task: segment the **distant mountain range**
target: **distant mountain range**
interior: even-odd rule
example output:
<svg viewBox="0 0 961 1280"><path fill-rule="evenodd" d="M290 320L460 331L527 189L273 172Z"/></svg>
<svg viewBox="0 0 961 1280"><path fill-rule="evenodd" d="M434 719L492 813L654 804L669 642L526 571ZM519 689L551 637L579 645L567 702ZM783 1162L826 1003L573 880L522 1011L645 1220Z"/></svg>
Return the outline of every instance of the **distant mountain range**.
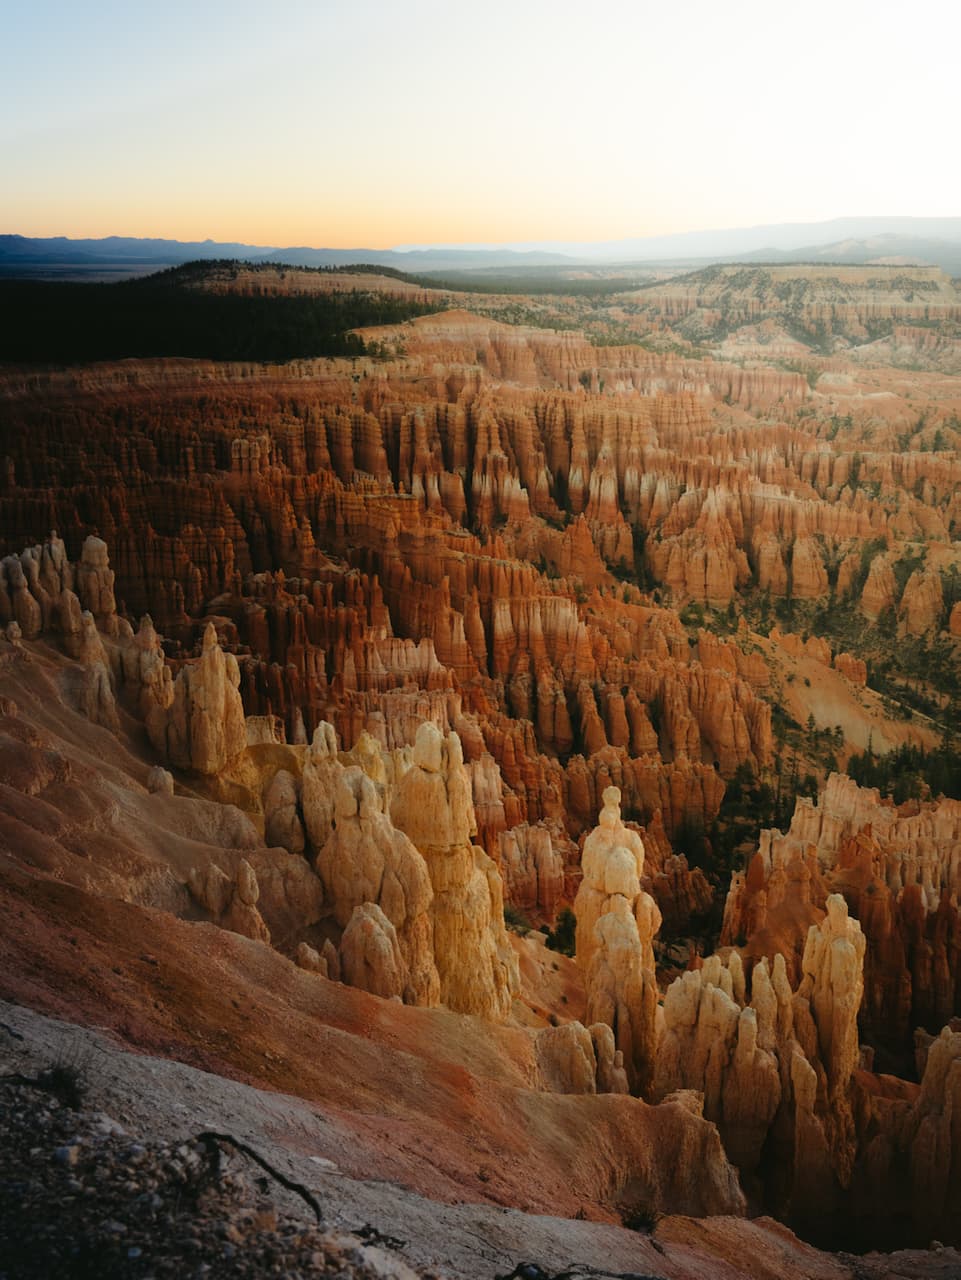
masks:
<svg viewBox="0 0 961 1280"><path fill-rule="evenodd" d="M861 239L849 238L828 244L808 245L796 250L767 248L733 256L730 260L744 262L842 262L850 264L875 263L898 265L900 261L936 265L953 274L961 273L961 240L935 239L886 233ZM724 255L718 255L718 260L725 260Z"/></svg>
<svg viewBox="0 0 961 1280"><path fill-rule="evenodd" d="M361 263L387 266L413 273L495 267L572 266L571 258L557 252L497 250L428 249L403 252L360 247L353 249L260 246L206 240L198 242L113 236L98 240L59 238L29 238L17 235L0 235L0 274L38 274L39 267L64 268L73 266L92 271L99 267L157 269L199 259L234 259L312 267L335 267Z"/></svg>
<svg viewBox="0 0 961 1280"><path fill-rule="evenodd" d="M171 239L150 239L131 237L111 236L100 239L72 239L62 236L46 238L29 238L14 234L0 235L0 262L42 262L54 264L113 262L126 261L139 264L181 262L203 258L258 258L271 253L273 249L235 243L223 243L207 240L200 242L183 242Z"/></svg>
<svg viewBox="0 0 961 1280"><path fill-rule="evenodd" d="M509 242L499 247L522 251L536 249L556 252L580 261L600 260L613 261L739 258L754 254L778 255L788 251L794 258L812 251L812 246L833 247L883 236L912 241L961 243L961 216L939 218L917 217L848 217L819 222L773 224L741 228L687 232L659 236L599 242ZM451 246L434 245L430 246L396 246L402 249L409 247L443 249Z"/></svg>
<svg viewBox="0 0 961 1280"><path fill-rule="evenodd" d="M652 263L693 267L708 262L922 262L936 265L953 274L961 274L961 217L935 218L868 217L696 232L604 242L533 242L502 245L459 245L403 246L392 249L344 249L262 246L206 240L198 242L114 236L101 239L29 238L14 234L0 235L0 275L112 277L139 274L197 259L229 258L312 267L337 267L362 262L417 273L503 269L570 268L579 264Z"/></svg>

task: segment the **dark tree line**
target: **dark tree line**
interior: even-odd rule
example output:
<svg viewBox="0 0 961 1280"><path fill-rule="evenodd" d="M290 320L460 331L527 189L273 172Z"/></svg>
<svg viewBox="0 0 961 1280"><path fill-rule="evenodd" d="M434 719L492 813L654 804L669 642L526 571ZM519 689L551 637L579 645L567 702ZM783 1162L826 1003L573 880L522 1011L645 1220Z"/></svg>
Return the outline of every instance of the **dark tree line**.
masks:
<svg viewBox="0 0 961 1280"><path fill-rule="evenodd" d="M897 804L912 798L922 798L927 790L934 797L941 795L956 799L961 798L961 758L954 743L949 741L929 752L919 745L906 743L882 755L875 754L870 747L866 752L850 757L846 772L861 786L877 788L883 795L890 795Z"/></svg>
<svg viewBox="0 0 961 1280"><path fill-rule="evenodd" d="M107 284L0 280L0 362L62 364L133 357L185 357L221 360L281 361L319 356L357 356L365 354L364 342L348 330L373 325L394 324L438 309L426 304L367 291L308 295L250 297L231 293L218 294L184 286L202 275L187 268L131 281Z"/></svg>

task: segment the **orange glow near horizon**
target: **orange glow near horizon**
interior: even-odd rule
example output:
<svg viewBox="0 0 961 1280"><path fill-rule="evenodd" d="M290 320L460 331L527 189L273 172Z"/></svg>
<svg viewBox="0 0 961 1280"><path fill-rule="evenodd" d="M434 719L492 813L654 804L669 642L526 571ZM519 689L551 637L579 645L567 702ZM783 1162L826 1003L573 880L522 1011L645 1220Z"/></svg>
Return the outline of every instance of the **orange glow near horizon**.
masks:
<svg viewBox="0 0 961 1280"><path fill-rule="evenodd" d="M601 241L698 229L698 225L656 224L640 227L634 223L620 227L558 224L551 226L547 235L543 225L482 221L426 220L394 223L387 227L381 219L363 223L350 215L340 223L262 222L234 223L213 210L208 220L196 213L187 218L166 217L143 220L131 216L120 223L115 215L91 213L88 217L71 217L67 226L64 217L51 216L48 209L33 216L28 212L0 232L36 238L101 239L111 236L166 239L190 242L212 241L260 246L345 249L360 248L387 250L397 245L424 244L491 244L537 241Z"/></svg>
<svg viewBox="0 0 961 1280"><path fill-rule="evenodd" d="M849 129L878 97L877 69L890 65L902 11L891 0L812 0L786 40L782 14L765 0L743 0L735 7L697 0L673 7L636 0L613 0L590 16L572 0L489 0L483 11L447 0L275 0L269 9L254 0L170 0L162 7L134 6L121 23L108 1L35 0L10 12L0 53L0 154L2 233L79 238L115 235L338 248L613 240L685 231L874 214L948 215L959 212L953 152L942 126L956 115L954 81L945 58L898 59L896 108L882 102L876 128ZM938 48L950 49L945 16Z"/></svg>
<svg viewBox="0 0 961 1280"><path fill-rule="evenodd" d="M556 211L548 193L531 186L514 206L494 199L451 198L437 208L433 191L415 181L390 208L379 205L373 185L352 180L352 200L331 200L325 192L306 192L296 208L281 209L264 199L228 200L228 208L194 182L190 201L170 197L165 204L128 196L73 193L68 201L52 193L39 203L15 198L5 203L3 232L35 237L102 238L110 235L197 241L210 240L266 246L388 249L401 244L442 243L446 244L551 241L600 241L700 229L704 224L666 201L663 214L651 208L636 219L611 206L615 192L604 190L600 180L594 189L605 201L599 212L596 198Z"/></svg>

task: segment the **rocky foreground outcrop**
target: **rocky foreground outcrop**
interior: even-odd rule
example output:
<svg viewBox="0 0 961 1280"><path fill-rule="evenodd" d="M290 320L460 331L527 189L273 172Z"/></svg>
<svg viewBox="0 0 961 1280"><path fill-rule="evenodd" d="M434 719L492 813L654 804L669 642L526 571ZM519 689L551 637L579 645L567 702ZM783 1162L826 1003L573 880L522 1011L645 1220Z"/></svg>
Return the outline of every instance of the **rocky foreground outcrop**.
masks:
<svg viewBox="0 0 961 1280"><path fill-rule="evenodd" d="M5 1139L0 1156L0 1244L10 1274L37 1280L74 1267L78 1249L95 1254L97 1268L178 1276L193 1265L253 1276L279 1264L288 1273L355 1280L448 1277L453 1280L517 1273L555 1278L576 1269L703 1280L767 1280L775 1266L783 1280L854 1280L851 1261L818 1252L769 1219L661 1217L648 1234L614 1224L533 1214L478 1200L442 1204L392 1182L370 1182L370 1167L353 1175L354 1147L307 1103L148 1054L127 1052L102 1034L4 1004L0 1062L7 1077L0 1090ZM954 1249L857 1259L858 1280L908 1273L922 1280L948 1277L959 1262ZM74 1074L50 1079L49 1066L53 1059L77 1064ZM56 1091L57 1082L79 1086L68 1098Z"/></svg>
<svg viewBox="0 0 961 1280"><path fill-rule="evenodd" d="M54 1274L79 1275L94 1269L103 1275L133 1275L146 1269L155 1277L181 1277L191 1269L255 1278L280 1268L284 1274L359 1280L413 1280L428 1273L413 1270L393 1249L383 1250L359 1235L344 1234L276 1202L285 1185L262 1176L265 1168L277 1178L272 1165L250 1157L229 1138L192 1136L185 1141L166 1140L139 1127L133 1133L104 1112L89 1110L80 1087L77 1098L57 1096L70 1088L69 1077L57 1080L48 1066L36 1077L19 1076L15 1084L0 1085L0 1109L5 1137L0 1162L0 1244L5 1274L18 1280L44 1280Z"/></svg>
<svg viewBox="0 0 961 1280"><path fill-rule="evenodd" d="M0 941L3 994L113 1028L127 1041L308 1097L337 1117L338 1146L355 1133L357 1165L446 1198L471 1193L551 1212L613 1217L633 1206L660 1213L670 1203L696 1212L742 1212L743 1198L714 1127L682 1106L654 1110L632 1096L609 1028L534 1015L535 993L519 986L518 946L504 932L498 872L483 852L471 844L470 784L455 738L425 724L412 750L394 757L380 752L340 754L328 725L309 749L264 741L264 725L252 726L254 741L222 777L157 764L144 725L133 713L137 691L117 688L118 728L91 723L68 697L77 663L43 641L24 641L15 628L0 643L0 839L2 908L21 923ZM308 840L325 831L324 847L295 853L263 843L264 816L223 802L225 786L248 803L258 778L278 830ZM136 641L120 630L108 646L111 670L123 671L122 652ZM663 1169L655 1153L664 1145L684 1154L673 1170ZM332 802L318 816L310 804L330 789ZM503 1024L517 996L522 1021Z"/></svg>

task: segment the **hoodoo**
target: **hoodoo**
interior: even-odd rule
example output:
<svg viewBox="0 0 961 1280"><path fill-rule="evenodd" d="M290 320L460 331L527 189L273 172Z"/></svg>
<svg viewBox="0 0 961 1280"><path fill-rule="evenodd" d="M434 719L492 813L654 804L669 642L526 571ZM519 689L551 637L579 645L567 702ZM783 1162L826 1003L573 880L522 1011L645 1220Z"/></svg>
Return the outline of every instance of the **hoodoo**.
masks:
<svg viewBox="0 0 961 1280"><path fill-rule="evenodd" d="M249 1273L476 1278L588 1274L860 1280L961 1275L961 794L956 743L961 692L961 398L957 344L961 299L951 276L892 251L894 262L718 265L690 271L538 265L537 283L427 284L388 272L213 262L102 292L104 308L138 298L160 333L168 315L212 345L190 356L130 354L90 311L83 347L106 358L0 368L0 907L0 1118L0 1252L37 1261L10 1275L72 1274L71 1230L109 1274L217 1271L249 1259ZM67 291L58 325L83 295ZM50 1232L49 1205L71 1226Z"/></svg>

